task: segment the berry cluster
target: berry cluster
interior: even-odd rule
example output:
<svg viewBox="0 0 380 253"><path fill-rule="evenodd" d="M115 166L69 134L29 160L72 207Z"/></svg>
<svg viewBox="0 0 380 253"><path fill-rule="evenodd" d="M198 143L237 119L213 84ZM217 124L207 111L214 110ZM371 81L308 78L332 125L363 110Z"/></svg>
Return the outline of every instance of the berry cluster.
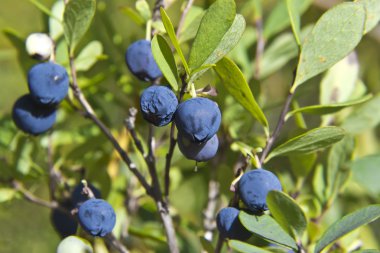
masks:
<svg viewBox="0 0 380 253"><path fill-rule="evenodd" d="M37 64L30 69L28 73L28 86L30 93L22 96L14 103L12 114L13 119L17 127L26 133L34 135L39 135L49 130L54 124L56 120L56 111L57 105L67 96L69 85L69 77L64 67L51 61L50 61ZM27 40L27 49L30 54L40 59L46 59L50 55L51 51L46 52L44 49L52 47L49 45L41 46L41 43L51 44L52 40L46 40L46 38L40 34L31 34Z"/></svg>
<svg viewBox="0 0 380 253"><path fill-rule="evenodd" d="M239 180L238 189L239 196L249 211L255 214L261 214L268 209L266 202L266 198L269 192L269 191L276 190L281 191L282 187L278 178L271 172L262 168L258 169L252 170L245 173ZM221 235L225 238L243 240L247 240L251 234L239 221L238 216L240 211L236 208L232 207L227 207L220 210L216 217L217 227Z"/></svg>
<svg viewBox="0 0 380 253"><path fill-rule="evenodd" d="M216 133L221 125L221 113L217 104L210 99L198 97L190 99L178 104L178 100L174 92L168 87L161 85L153 85L143 91L140 100L140 108L144 119L156 126L165 126L174 120L178 130L178 146L183 155L187 158L199 162L208 160L215 156L218 149L219 142ZM139 40L130 45L127 50L125 59L128 67L132 74L141 80L146 81L153 81L160 77L162 74L153 57L151 49L151 42L146 40Z"/></svg>

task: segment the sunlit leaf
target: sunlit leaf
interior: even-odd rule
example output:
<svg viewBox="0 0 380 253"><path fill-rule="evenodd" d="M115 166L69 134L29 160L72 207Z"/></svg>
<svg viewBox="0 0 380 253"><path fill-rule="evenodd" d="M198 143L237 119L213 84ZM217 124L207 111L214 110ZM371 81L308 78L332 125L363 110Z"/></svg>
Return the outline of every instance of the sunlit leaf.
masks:
<svg viewBox="0 0 380 253"><path fill-rule="evenodd" d="M267 162L272 158L276 156L280 156L292 154L304 154L316 151L327 147L341 140L345 135L345 131L341 128L332 126L328 127L317 128L309 131L303 134L290 139L284 143L275 148L268 156L265 161Z"/></svg>
<svg viewBox="0 0 380 253"><path fill-rule="evenodd" d="M365 18L365 12L363 7L361 4L349 2L344 2L326 11L317 22L312 31L306 38L302 44L302 48L297 70L295 82L291 90L294 92L297 87L306 81L331 67L350 53L358 44L361 40L364 28Z"/></svg>
<svg viewBox="0 0 380 253"><path fill-rule="evenodd" d="M348 233L359 227L367 224L379 218L380 216L380 205L370 205L345 216L331 225L317 242L314 252L319 253L320 252L331 243Z"/></svg>
<svg viewBox="0 0 380 253"><path fill-rule="evenodd" d="M76 46L82 38L89 28L93 18L95 14L96 6L96 0L76 0L74 1L70 1L66 6L64 14L64 32L66 40L70 48L70 54L72 55L74 51Z"/></svg>

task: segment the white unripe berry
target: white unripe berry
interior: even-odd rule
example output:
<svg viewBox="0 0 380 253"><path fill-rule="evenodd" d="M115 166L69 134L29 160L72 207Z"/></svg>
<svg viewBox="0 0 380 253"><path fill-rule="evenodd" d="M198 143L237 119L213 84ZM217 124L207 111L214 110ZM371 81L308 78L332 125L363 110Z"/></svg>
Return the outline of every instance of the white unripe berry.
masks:
<svg viewBox="0 0 380 253"><path fill-rule="evenodd" d="M53 41L47 34L43 33L32 33L27 37L26 42L26 49L29 55L40 60L45 60L49 59L54 49L54 43Z"/></svg>

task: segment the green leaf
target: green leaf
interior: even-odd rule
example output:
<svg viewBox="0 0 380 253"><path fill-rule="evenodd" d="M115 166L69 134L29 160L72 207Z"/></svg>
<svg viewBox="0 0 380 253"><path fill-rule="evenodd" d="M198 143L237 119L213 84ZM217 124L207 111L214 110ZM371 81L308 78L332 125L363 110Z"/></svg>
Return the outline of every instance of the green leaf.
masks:
<svg viewBox="0 0 380 253"><path fill-rule="evenodd" d="M271 251L266 250L244 242L237 240L229 240L228 243L229 247L238 252L243 253L271 253Z"/></svg>
<svg viewBox="0 0 380 253"><path fill-rule="evenodd" d="M244 17L238 14L235 19L234 22L223 38L220 42L220 44L215 49L209 56L206 61L202 64L200 68L203 66L212 64L216 63L221 59L229 52L230 52L240 39L244 31L245 27L245 22ZM200 71L198 72L192 71L191 76L190 82L191 82L197 78L206 71L204 70L205 71Z"/></svg>
<svg viewBox="0 0 380 253"><path fill-rule="evenodd" d="M214 253L215 251L215 250L211 242L206 239L202 236L200 236L200 241L202 245L203 250L208 253Z"/></svg>
<svg viewBox="0 0 380 253"><path fill-rule="evenodd" d="M291 91L294 92L297 87L306 81L331 67L332 66L351 52L358 44L362 37L365 19L365 12L363 7L361 4L349 2L344 2L330 9L325 13L321 17L316 24L312 31L306 38L302 45L301 53L297 69L296 79Z"/></svg>
<svg viewBox="0 0 380 253"><path fill-rule="evenodd" d="M189 59L189 65L192 70L198 68L204 64L208 58L218 46L222 40L224 36L233 24L235 18L236 12L236 6L234 0L217 0L209 7L203 17L201 22L196 36L191 49Z"/></svg>
<svg viewBox="0 0 380 253"><path fill-rule="evenodd" d="M268 215L257 216L248 214L243 211L239 212L239 219L242 224L246 229L268 241L288 247L297 250L297 245L294 239L286 233L276 221Z"/></svg>
<svg viewBox="0 0 380 253"><path fill-rule="evenodd" d="M169 17L163 8L161 6L160 11L162 20L167 33L174 47L179 55L186 72L189 76L190 73L190 70L186 60L181 49L175 33L173 25Z"/></svg>
<svg viewBox="0 0 380 253"><path fill-rule="evenodd" d="M75 48L86 32L90 26L92 20L95 14L96 8L96 0L76 0L74 1L70 1L66 6L64 14L64 31L65 37L70 49L70 54L73 55Z"/></svg>
<svg viewBox="0 0 380 253"><path fill-rule="evenodd" d="M76 70L79 71L86 71L90 69L101 57L103 52L103 47L100 41L91 41L79 54L76 58L75 61Z"/></svg>
<svg viewBox="0 0 380 253"><path fill-rule="evenodd" d="M299 177L306 177L313 168L316 160L317 158L317 154L313 153L309 153L311 154L307 154L297 155L297 154L289 156L289 159L291 163L291 169L296 176Z"/></svg>
<svg viewBox="0 0 380 253"><path fill-rule="evenodd" d="M286 1L278 1L278 4L274 7L269 16L264 22L264 36L267 40L282 30L289 26L290 22ZM299 11L299 15L300 15L305 12L312 3L314 1L310 0L295 0L295 5L300 7Z"/></svg>
<svg viewBox="0 0 380 253"><path fill-rule="evenodd" d="M372 94L368 94L368 95L359 99L354 100L342 103L331 104L327 105L316 105L299 108L290 112L286 115L286 119L287 119L293 116L297 113L315 114L320 115L329 114L337 112L345 108L356 105L361 104L368 101L368 100L372 98Z"/></svg>
<svg viewBox="0 0 380 253"><path fill-rule="evenodd" d="M147 20L151 19L151 11L149 5L146 1L147 0L137 0L135 4L136 9L139 13L144 19L145 21L149 21Z"/></svg>
<svg viewBox="0 0 380 253"><path fill-rule="evenodd" d="M196 6L192 6L190 10L186 16L185 19L182 30L180 31L179 38L178 38L180 43L183 43L191 39L193 39L196 35L203 16L204 16L205 12L202 8Z"/></svg>
<svg viewBox="0 0 380 253"><path fill-rule="evenodd" d="M145 22L144 18L140 16L140 14L135 11L135 10L130 7L121 7L120 9L122 13L126 15L133 21L138 25L144 25L145 23Z"/></svg>
<svg viewBox="0 0 380 253"><path fill-rule="evenodd" d="M203 65L215 63L229 52L236 45L243 33L245 28L245 19L240 15L235 15L236 11L235 1L229 0L217 0L214 4L210 6L203 17L199 28L191 49L189 59L189 65L191 69L196 69Z"/></svg>
<svg viewBox="0 0 380 253"><path fill-rule="evenodd" d="M0 188L0 203L6 202L12 200L16 195L17 191L15 189L11 188Z"/></svg>
<svg viewBox="0 0 380 253"><path fill-rule="evenodd" d="M301 239L304 232L307 226L307 222L306 217L302 210L294 200L290 197L284 193L279 191L270 191L267 196L267 204L272 215L275 219L281 226L282 228L286 230L288 234L292 235L294 239Z"/></svg>
<svg viewBox="0 0 380 253"><path fill-rule="evenodd" d="M25 38L21 37L16 31L12 29L7 28L3 30L4 35L6 36L13 46L17 51L17 59L22 69L26 77L28 73L30 68L36 63L28 54L25 49Z"/></svg>
<svg viewBox="0 0 380 253"><path fill-rule="evenodd" d="M300 47L301 44L300 37L300 25L301 27L300 20L300 9L299 11L300 6L297 0L286 0L287 8L290 21L293 33L297 43Z"/></svg>
<svg viewBox="0 0 380 253"><path fill-rule="evenodd" d="M364 33L365 34L369 32L377 25L380 20L380 1L376 0L356 0L356 2L363 4L364 7L366 11L366 17Z"/></svg>
<svg viewBox="0 0 380 253"><path fill-rule="evenodd" d="M155 35L151 43L152 51L154 58L163 74L167 80L174 90L178 90L178 81L179 79L178 72L174 57L170 47L164 37L160 35Z"/></svg>
<svg viewBox="0 0 380 253"><path fill-rule="evenodd" d="M380 253L380 251L375 249L361 249L363 250L358 250L351 252L354 253Z"/></svg>
<svg viewBox="0 0 380 253"><path fill-rule="evenodd" d="M28 0L40 10L44 13L52 18L57 19L55 20L60 21L60 19L52 13L49 9L50 8L48 8L37 0Z"/></svg>
<svg viewBox="0 0 380 253"><path fill-rule="evenodd" d="M305 154L313 152L327 147L341 140L345 135L344 129L337 127L332 126L326 127L316 128L296 137L293 138L275 148L268 156L265 160L265 162L276 156L281 156L293 154Z"/></svg>
<svg viewBox="0 0 380 253"><path fill-rule="evenodd" d="M322 236L317 242L314 252L318 253L320 252L331 243L348 233L359 227L367 224L379 218L380 216L380 205L371 205L366 207L345 216L330 226L325 232Z"/></svg>
<svg viewBox="0 0 380 253"><path fill-rule="evenodd" d="M53 15L54 16L49 18L49 34L51 38L55 41L57 41L61 35L63 35L64 32L63 27L63 18L65 7L64 0L59 0L61 1L56 1L52 7L51 11Z"/></svg>
<svg viewBox="0 0 380 253"><path fill-rule="evenodd" d="M380 123L380 110L377 109L380 107L380 95L377 95L364 104L355 109L343 122L341 125L347 132L355 134L365 131L374 127Z"/></svg>
<svg viewBox="0 0 380 253"><path fill-rule="evenodd" d="M27 175L31 170L33 166L33 152L37 150L36 149L33 140L25 136L20 136L18 140L17 141L17 147L15 151L14 162L16 171L22 175Z"/></svg>
<svg viewBox="0 0 380 253"><path fill-rule="evenodd" d="M225 57L219 61L216 65L215 69L217 73L220 77L225 88L236 100L239 103L255 118L265 127L268 128L268 123L266 118L260 107L257 103L242 73L235 63Z"/></svg>
<svg viewBox="0 0 380 253"><path fill-rule="evenodd" d="M268 46L264 52L261 63L260 67L259 78L263 79L284 67L291 59L295 58L298 54L299 49L293 35L290 33L285 33L279 35L275 37L272 43ZM312 26L308 25L303 28L301 32L301 39L305 37L312 30Z"/></svg>
<svg viewBox="0 0 380 253"><path fill-rule="evenodd" d="M349 166L353 174L353 180L360 184L364 188L371 194L377 198L380 193L380 186L379 182L380 174L379 166L380 162L380 154L368 156L356 160L352 162Z"/></svg>

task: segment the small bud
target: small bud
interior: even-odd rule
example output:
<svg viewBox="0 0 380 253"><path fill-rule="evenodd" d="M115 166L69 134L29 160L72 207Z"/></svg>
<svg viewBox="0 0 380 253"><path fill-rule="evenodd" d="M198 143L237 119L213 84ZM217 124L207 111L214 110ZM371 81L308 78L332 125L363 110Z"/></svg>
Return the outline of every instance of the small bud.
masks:
<svg viewBox="0 0 380 253"><path fill-rule="evenodd" d="M54 43L53 41L47 34L43 33L32 33L27 37L26 42L26 49L29 55L34 58L40 60L45 60L49 59L54 49Z"/></svg>

